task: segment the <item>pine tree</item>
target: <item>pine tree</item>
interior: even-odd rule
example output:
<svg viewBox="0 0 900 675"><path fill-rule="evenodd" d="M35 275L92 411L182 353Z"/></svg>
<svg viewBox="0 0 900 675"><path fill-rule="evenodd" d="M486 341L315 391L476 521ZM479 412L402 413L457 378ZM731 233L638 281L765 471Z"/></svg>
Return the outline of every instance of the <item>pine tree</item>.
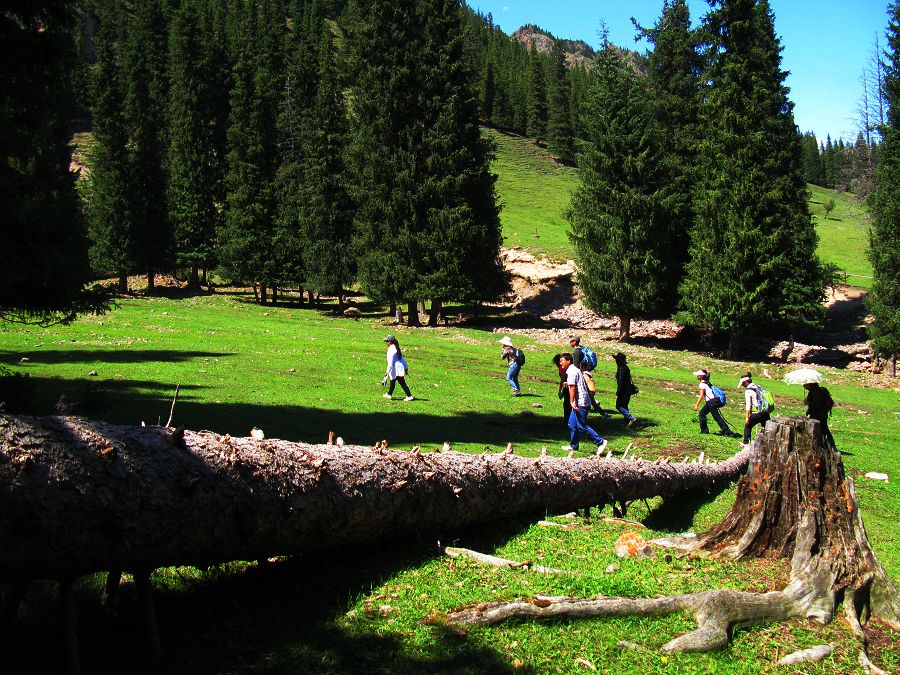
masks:
<svg viewBox="0 0 900 675"><path fill-rule="evenodd" d="M74 26L73 3L67 0L49 0L39 3L18 3L5 9L0 24L0 47L6 55L0 61L0 145L3 154L0 163L0 239L3 243L3 263L0 267L0 320L45 322L72 318L75 312L102 309L102 299L85 294L84 285L89 276L86 233L70 166L71 160L69 118L71 107L70 72L74 64L73 35Z"/></svg>
<svg viewBox="0 0 900 675"><path fill-rule="evenodd" d="M540 141L545 139L547 134L547 89L546 84L547 78L545 70L545 59L535 48L528 52L529 70L529 84L527 104L527 135L531 138Z"/></svg>
<svg viewBox="0 0 900 675"><path fill-rule="evenodd" d="M873 219L868 254L873 266L873 288L865 302L874 319L868 330L877 353L891 360L892 375L896 375L896 358L900 351L900 253L900 4L895 2L888 6L889 17L885 70L885 96L888 104L887 123L882 129L883 139L877 155L876 188L871 200Z"/></svg>
<svg viewBox="0 0 900 675"><path fill-rule="evenodd" d="M767 331L776 327L821 320L825 273L815 253L817 238L807 204L800 143L784 81L787 74L780 68L780 46L774 31L774 17L766 0L717 0L703 22L714 56L705 78L711 84L704 93L702 110L703 138L698 154L698 175L694 205L696 215L686 279L682 285L683 320L702 328L726 331L731 335L729 350L732 359L739 353L741 333Z"/></svg>
<svg viewBox="0 0 900 675"><path fill-rule="evenodd" d="M604 34L602 48L597 56L595 77L588 95L583 123L587 136L578 158L579 182L568 212L578 270L578 281L588 306L597 311L617 315L620 319L620 339L628 338L631 318L652 314L666 294L673 272L666 263L669 251L675 242L672 229L676 196L671 179L674 156L665 154L663 130L654 113L645 84L623 60L618 49L611 45Z"/></svg>
<svg viewBox="0 0 900 675"><path fill-rule="evenodd" d="M565 55L562 49L557 44L552 55L552 74L549 101L547 137L548 147L562 159L572 161L575 157L575 146L570 111L570 90L566 67Z"/></svg>
<svg viewBox="0 0 900 675"><path fill-rule="evenodd" d="M430 299L439 303L449 300L481 300L497 297L506 280L499 260L500 224L494 189L495 178L489 171L490 148L478 128L478 107L472 86L472 76L465 66L457 0L430 0L426 2L371 0L360 4L365 16L353 38L357 79L352 96L350 163L356 204L355 237L362 286L368 295L382 301L410 303L410 323L417 323L416 301Z"/></svg>
<svg viewBox="0 0 900 675"><path fill-rule="evenodd" d="M90 254L93 269L100 273L114 273L119 277L118 290L124 293L128 288L128 274L135 269L134 261L136 245L134 231L129 144L129 131L125 105L127 83L123 61L126 30L125 16L118 1L110 0L100 6L99 29L96 37L97 55L94 70L94 144L89 186L87 190L92 244Z"/></svg>
<svg viewBox="0 0 900 675"><path fill-rule="evenodd" d="M698 51L698 36L691 26L690 13L685 0L665 0L659 22L652 28L639 31L654 46L647 63L648 86L652 94L646 104L652 108L657 124L661 125L662 153L666 158L665 168L669 173L669 231L664 233L665 248L661 250L662 272L669 276L669 283L664 286L656 308L670 315L675 311L678 301L677 287L684 275L684 268L688 259L689 231L693 221L692 195L699 130L698 118L700 79L704 61Z"/></svg>
<svg viewBox="0 0 900 675"><path fill-rule="evenodd" d="M189 287L198 288L200 284L200 270L208 268L215 259L219 213L217 206L219 194L221 160L218 155L217 130L219 122L215 105L217 94L215 88L221 81L204 39L204 14L206 10L202 0L183 0L173 17L169 39L168 151L167 162L167 197L169 216L173 225L177 265L189 270Z"/></svg>
<svg viewBox="0 0 900 675"><path fill-rule="evenodd" d="M129 196L133 251L131 262L133 269L147 272L149 289L153 289L155 272L170 268L173 243L171 224L166 204L165 147L166 110L168 98L167 65L167 26L160 0L144 0L135 6L135 16L132 22L125 47L125 116L129 134Z"/></svg>
<svg viewBox="0 0 900 675"><path fill-rule="evenodd" d="M818 142L814 132L806 132L801 137L803 156L803 172L805 182L821 186L824 186L824 170Z"/></svg>
<svg viewBox="0 0 900 675"><path fill-rule="evenodd" d="M274 220L275 206L273 183L277 165L277 96L281 89L278 78L283 57L283 33L285 18L279 3L264 0L248 4L242 46L233 71L233 84L228 135L227 209L221 247L222 264L227 274L234 280L259 284L261 288L260 301L266 303L266 288L275 288L281 278L281 272L274 246Z"/></svg>

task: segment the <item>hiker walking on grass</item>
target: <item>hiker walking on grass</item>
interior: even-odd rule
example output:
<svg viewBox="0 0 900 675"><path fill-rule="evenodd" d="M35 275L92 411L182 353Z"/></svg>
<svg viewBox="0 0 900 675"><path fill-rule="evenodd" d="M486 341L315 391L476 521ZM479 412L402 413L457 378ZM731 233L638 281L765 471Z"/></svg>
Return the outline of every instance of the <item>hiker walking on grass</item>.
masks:
<svg viewBox="0 0 900 675"><path fill-rule="evenodd" d="M752 427L758 424L764 425L771 418L771 407L762 388L757 384L753 383L751 373L747 372L739 381L739 386L745 388L745 419L742 446L749 444Z"/></svg>
<svg viewBox="0 0 900 675"><path fill-rule="evenodd" d="M637 393L637 389L633 383L631 376L630 369L627 364L627 356L620 352L613 355L615 361L617 366L615 378L616 378L616 410L624 416L628 427L632 427L637 422L637 418L630 412L629 407L631 396Z"/></svg>
<svg viewBox="0 0 900 675"><path fill-rule="evenodd" d="M406 395L403 401L412 401L413 397L409 388L404 378L408 372L408 365L402 354L399 343L395 336L391 335L387 335L384 340L388 345L386 356L387 362L387 368L386 373L382 381L382 387L389 381L390 383L388 392L383 394L383 398L392 399L395 386L398 382Z"/></svg>
<svg viewBox="0 0 900 675"><path fill-rule="evenodd" d="M558 371L559 377L558 396L561 400L563 405L563 419L567 424L571 411L571 402L567 384L566 383L566 367L562 366L561 361L562 354L556 354L552 360Z"/></svg>
<svg viewBox="0 0 900 675"><path fill-rule="evenodd" d="M827 388L821 386L816 382L810 382L803 385L807 392L804 402L807 406L806 416L819 421L821 425L823 439L829 444L832 449L836 449L836 444L828 426L828 418L834 406L834 402Z"/></svg>
<svg viewBox="0 0 900 675"><path fill-rule="evenodd" d="M720 428L720 435L728 437L737 437L737 434L733 433L719 411L725 404L725 395L722 390L711 385L709 370L701 369L693 372L699 382L699 388L700 392L693 408L695 412L703 401L703 406L699 413L700 434L709 434L706 416L710 413Z"/></svg>
<svg viewBox="0 0 900 675"><path fill-rule="evenodd" d="M521 369L525 362L525 356L523 351L514 347L510 338L507 336L498 341L502 345L501 358L507 360L509 365L506 379L509 383L512 389L512 396L520 396L519 374Z"/></svg>
<svg viewBox="0 0 900 675"><path fill-rule="evenodd" d="M581 370L573 365L573 354L565 353L560 356L560 365L566 369L566 382L571 408L571 412L568 420L569 436L569 445L562 446L562 450L578 450L581 435L585 434L592 443L596 444L598 454L605 449L607 442L593 428L587 425L588 412L591 406L591 398Z"/></svg>

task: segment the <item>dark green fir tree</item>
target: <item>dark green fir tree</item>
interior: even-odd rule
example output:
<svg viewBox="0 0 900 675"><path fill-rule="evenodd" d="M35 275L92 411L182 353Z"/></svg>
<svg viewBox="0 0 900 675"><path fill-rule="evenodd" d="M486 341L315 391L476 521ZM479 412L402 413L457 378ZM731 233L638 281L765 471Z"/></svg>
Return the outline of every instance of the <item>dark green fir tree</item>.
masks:
<svg viewBox="0 0 900 675"><path fill-rule="evenodd" d="M539 141L546 139L548 118L547 101L547 89L546 58L536 49L531 49L528 54L529 68L527 122L527 136Z"/></svg>
<svg viewBox="0 0 900 675"><path fill-rule="evenodd" d="M784 81L787 73L781 69L781 48L774 29L774 17L766 0L717 0L703 22L713 55L705 79L709 84L703 95L701 114L702 129L694 203L695 223L691 231L690 257L682 287L683 321L701 328L727 332L730 336L729 355L737 358L743 333L760 333L822 320L825 274L816 253L817 237L808 208L800 141Z"/></svg>
<svg viewBox="0 0 900 675"><path fill-rule="evenodd" d="M85 293L84 285L89 276L87 238L70 162L71 73L75 60L73 36L75 3L67 0L7 4L0 22L0 44L5 56L0 61L0 146L3 155L0 159L0 240L3 247L3 263L0 267L0 320L48 322L71 319L77 312L103 308L101 298Z"/></svg>
<svg viewBox="0 0 900 675"><path fill-rule="evenodd" d="M550 87L548 111L547 140L549 149L563 160L571 161L575 160L575 143L570 111L570 87L567 72L565 54L557 44L551 56L552 76L550 80Z"/></svg>
<svg viewBox="0 0 900 675"><path fill-rule="evenodd" d="M629 337L631 318L651 315L660 309L660 299L665 298L672 272L666 264L673 241L673 207L677 202L670 177L672 157L665 154L663 130L654 113L645 82L621 56L620 51L609 43L604 33L602 50L597 54L595 75L585 105L583 124L586 136L578 156L579 183L567 213L578 270L578 281L587 305L597 311L618 316L620 320L620 340Z"/></svg>
<svg viewBox="0 0 900 675"><path fill-rule="evenodd" d="M874 277L872 291L867 299L867 305L874 319L868 330L876 352L890 361L889 369L892 375L896 375L896 359L900 351L900 4L892 3L888 9L890 19L888 28L885 70L885 95L889 106L886 125L882 128L883 140L878 149L875 191L870 200L873 216L868 254L873 266Z"/></svg>

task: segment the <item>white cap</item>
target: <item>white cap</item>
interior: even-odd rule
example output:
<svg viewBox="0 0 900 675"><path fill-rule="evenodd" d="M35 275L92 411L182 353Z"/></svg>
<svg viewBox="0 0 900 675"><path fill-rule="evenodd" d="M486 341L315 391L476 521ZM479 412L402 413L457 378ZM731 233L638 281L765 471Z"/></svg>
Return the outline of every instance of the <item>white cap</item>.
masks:
<svg viewBox="0 0 900 675"><path fill-rule="evenodd" d="M752 379L748 376L744 376L740 379L739 384L739 386L744 386L750 383Z"/></svg>
<svg viewBox="0 0 900 675"><path fill-rule="evenodd" d="M703 370L696 370L698 371L694 371L693 374L695 376L701 376L706 375L706 372Z"/></svg>
<svg viewBox="0 0 900 675"><path fill-rule="evenodd" d="M512 341L511 341L510 337L506 336L497 342L505 346L512 347L513 345Z"/></svg>

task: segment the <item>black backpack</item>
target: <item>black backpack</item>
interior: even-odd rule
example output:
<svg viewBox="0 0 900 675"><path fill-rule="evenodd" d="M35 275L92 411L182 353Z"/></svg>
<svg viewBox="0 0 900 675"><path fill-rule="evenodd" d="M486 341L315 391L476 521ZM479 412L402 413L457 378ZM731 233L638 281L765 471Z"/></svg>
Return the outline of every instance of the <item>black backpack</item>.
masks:
<svg viewBox="0 0 900 675"><path fill-rule="evenodd" d="M518 349L514 349L513 355L515 362L521 366L525 365L525 355L522 350L517 348Z"/></svg>

